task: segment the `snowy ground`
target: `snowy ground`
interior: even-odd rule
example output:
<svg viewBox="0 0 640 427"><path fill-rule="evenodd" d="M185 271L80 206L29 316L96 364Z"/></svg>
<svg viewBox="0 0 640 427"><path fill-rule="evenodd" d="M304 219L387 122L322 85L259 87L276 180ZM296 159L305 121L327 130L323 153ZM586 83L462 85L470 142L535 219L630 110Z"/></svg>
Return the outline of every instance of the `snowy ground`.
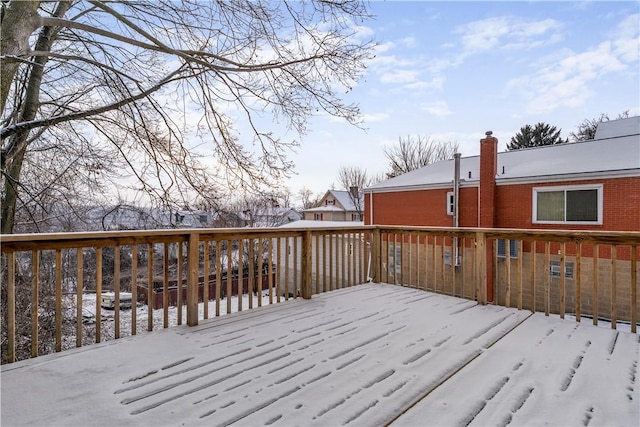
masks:
<svg viewBox="0 0 640 427"><path fill-rule="evenodd" d="M83 314L84 322L89 324L95 322L96 316L96 294L83 294ZM101 308L102 332L112 338L113 323L115 319L115 310ZM146 332L148 317L148 306L139 304L136 308L136 316L137 334ZM132 309L121 309L119 313L121 330L124 336L130 335L132 313ZM239 306L238 295L233 295L230 299L230 313L249 309L250 295L244 294L241 298L241 306ZM256 294L251 296L253 308L270 304L269 291L265 289L260 300ZM153 320L154 330L163 329L164 309L153 310ZM178 325L178 307L169 307L167 311L169 327ZM208 318L215 317L216 309L216 301L208 301ZM228 303L226 298L221 298L219 304L220 315L228 314L227 309ZM205 303L200 302L198 306L198 319L204 319ZM182 305L182 324L186 323L186 306ZM75 306L72 299L70 309L75 314ZM277 301L275 294L272 300ZM280 301L285 301L283 296Z"/></svg>
<svg viewBox="0 0 640 427"><path fill-rule="evenodd" d="M221 317L192 328L182 326L2 366L2 425L333 425L618 425L640 425L639 366L640 348L639 335L497 306L478 306L474 302L408 288L368 284Z"/></svg>

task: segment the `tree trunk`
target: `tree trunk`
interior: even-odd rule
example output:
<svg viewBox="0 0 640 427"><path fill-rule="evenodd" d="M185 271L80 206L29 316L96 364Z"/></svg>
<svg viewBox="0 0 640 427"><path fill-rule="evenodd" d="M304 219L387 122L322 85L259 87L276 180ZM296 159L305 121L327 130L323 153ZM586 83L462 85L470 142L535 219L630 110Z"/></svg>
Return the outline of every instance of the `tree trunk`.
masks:
<svg viewBox="0 0 640 427"><path fill-rule="evenodd" d="M28 145L29 131L20 131L8 138L10 140L4 145L2 163L4 167L4 185L2 197L2 204L0 221L2 234L8 234L13 232L20 179L24 158ZM18 122L30 121L34 119L38 110L40 90L45 67L48 57L44 56L33 57L33 63L30 67L29 80L23 107L19 117ZM55 27L44 27L41 32L36 43L36 50L49 52L57 32ZM62 17L71 6L71 2L63 1L58 4L53 16ZM9 30L9 23L5 15L2 24L3 33L6 25ZM11 2L10 7L16 3L31 3L29 2ZM19 20L13 23L19 25Z"/></svg>
<svg viewBox="0 0 640 427"><path fill-rule="evenodd" d="M41 1L11 1L6 9L2 18L0 33L0 54L2 58L0 65L2 72L0 78L0 111L4 111L5 106L12 82L20 64L12 57L19 56L23 56L30 51L29 44L29 38L39 25L39 21L38 8Z"/></svg>

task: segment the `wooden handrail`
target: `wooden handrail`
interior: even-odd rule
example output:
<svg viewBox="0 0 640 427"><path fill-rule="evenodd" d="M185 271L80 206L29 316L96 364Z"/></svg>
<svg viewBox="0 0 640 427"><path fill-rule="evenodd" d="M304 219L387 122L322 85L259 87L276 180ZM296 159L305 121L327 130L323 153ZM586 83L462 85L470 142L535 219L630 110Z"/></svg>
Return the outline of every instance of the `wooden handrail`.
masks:
<svg viewBox="0 0 640 427"><path fill-rule="evenodd" d="M574 314L577 320L590 315L596 325L601 316L608 317L614 328L622 321L629 321L633 332L637 332L637 257L640 246L640 232L419 227L378 225L374 226L337 226L313 228L258 228L153 230L1 235L0 248L3 255L2 284L6 288L7 304L3 314L7 323L3 362L12 362L16 360L17 297L27 294L30 342L27 353L31 358L41 354L46 343L38 324L41 315L48 310L55 314L54 351L62 351L64 319L62 301L70 278L78 283L73 294L75 345L83 346L83 288L88 282L97 292L95 342L101 342L100 295L107 288L115 291L115 339L123 334L136 334L136 303L132 306L131 327L120 330L120 282L130 275L133 302L139 295L147 299L147 331L159 326L168 327L169 293L176 292L177 306L186 305L186 324L192 326L209 317L207 303L202 317L198 312L201 301L215 301L215 316L221 315L220 304L222 298L227 298L226 314L232 311L230 296L234 293L248 295L248 308L254 308L254 291L258 306L299 297L311 298L313 294L341 288L369 280L407 286L474 299L480 304L491 303L561 315ZM519 241L517 255L509 256L510 245L505 245L507 252L502 259L491 257L498 239ZM152 303L156 281L160 281L162 322L154 321ZM42 298L43 292L52 294L56 305L45 309L41 307L49 298ZM573 264L575 280L566 276L568 264ZM551 261L560 263L558 276L551 271ZM237 310L244 309L242 299L238 298ZM269 292L269 299L263 301L262 290ZM178 310L178 324L182 323L182 310ZM139 290L138 276L146 283ZM113 258L111 263L105 262L108 252ZM178 288L175 292L169 286L170 280ZM87 261L96 263L85 271Z"/></svg>

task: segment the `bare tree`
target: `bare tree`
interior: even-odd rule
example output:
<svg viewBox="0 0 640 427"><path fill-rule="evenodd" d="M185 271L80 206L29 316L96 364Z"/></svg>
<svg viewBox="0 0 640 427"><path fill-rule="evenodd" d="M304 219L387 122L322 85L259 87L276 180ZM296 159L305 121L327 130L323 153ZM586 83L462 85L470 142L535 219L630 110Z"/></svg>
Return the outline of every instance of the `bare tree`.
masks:
<svg viewBox="0 0 640 427"><path fill-rule="evenodd" d="M390 172L387 173L387 177L390 178L403 174L435 162L452 158L454 153L458 151L459 144L450 141L444 142L433 140L428 136L423 137L419 135L417 137L409 136L405 138L399 137L399 144L389 147L385 147L384 151L385 155L389 161Z"/></svg>
<svg viewBox="0 0 640 427"><path fill-rule="evenodd" d="M0 100L1 108L2 233L13 233L16 215L28 219L40 207L42 217L50 212L40 199L45 193L65 203L66 184L79 194L98 195L115 189L141 197L159 206L182 206L190 200L220 198L229 187L250 190L273 187L291 172L292 164L287 159L288 150L298 145L297 140L285 140L257 120L264 112L272 114L283 126L304 135L308 118L317 113L334 115L357 125L360 119L358 106L344 102L339 95L349 90L361 75L366 60L372 55L373 42L359 36L358 25L370 16L363 2L346 0L301 2L164 0L107 2L101 0L40 2L2 1Z"/></svg>
<svg viewBox="0 0 640 427"><path fill-rule="evenodd" d="M299 195L301 201L303 210L309 209L318 206L324 194L314 194L313 191L306 187L302 187L298 192L298 197Z"/></svg>
<svg viewBox="0 0 640 427"><path fill-rule="evenodd" d="M367 171L357 166L340 166L338 173L338 181L344 190L348 191L349 197L360 216L364 213L364 189L372 184L372 180L368 177Z"/></svg>

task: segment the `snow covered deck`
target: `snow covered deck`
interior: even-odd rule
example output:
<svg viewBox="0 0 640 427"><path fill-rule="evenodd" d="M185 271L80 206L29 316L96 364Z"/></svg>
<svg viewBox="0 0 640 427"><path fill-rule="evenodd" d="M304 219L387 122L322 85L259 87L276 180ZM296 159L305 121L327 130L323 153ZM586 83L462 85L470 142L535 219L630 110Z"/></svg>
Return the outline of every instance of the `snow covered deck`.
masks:
<svg viewBox="0 0 640 427"><path fill-rule="evenodd" d="M492 305L481 306L472 301L396 286L367 284L234 314L206 321L195 327L178 327L2 366L1 425L302 425L545 425L640 425L639 335Z"/></svg>

